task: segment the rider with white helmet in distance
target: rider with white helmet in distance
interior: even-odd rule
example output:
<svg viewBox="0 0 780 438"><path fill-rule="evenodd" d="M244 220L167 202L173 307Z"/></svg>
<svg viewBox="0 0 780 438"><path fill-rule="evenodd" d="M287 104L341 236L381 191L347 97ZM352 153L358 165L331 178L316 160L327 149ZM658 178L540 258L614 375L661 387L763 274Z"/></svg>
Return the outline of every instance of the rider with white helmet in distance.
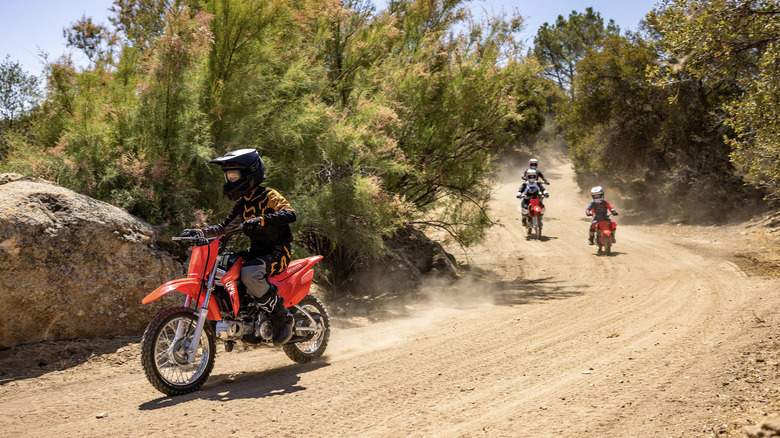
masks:
<svg viewBox="0 0 780 438"><path fill-rule="evenodd" d="M544 176L542 172L538 168L538 159L532 157L529 161L529 168L524 172L522 176L523 180L527 180L527 175L530 170L535 170L538 177L538 179L542 180L545 184L550 184L548 180Z"/></svg>
<svg viewBox="0 0 780 438"><path fill-rule="evenodd" d="M550 196L542 184L538 182L538 175L536 170L530 169L525 174L526 183L525 181L518 190L516 198L524 199L521 204L522 208L522 223L525 227L527 223L528 208L531 198L539 198L540 206L543 207L542 198Z"/></svg>
<svg viewBox="0 0 780 438"><path fill-rule="evenodd" d="M608 221L611 223L612 237L612 243L616 243L615 235L616 223L608 218L608 212L610 212L614 215L618 216L618 213L605 198L603 188L600 186L596 186L591 189L590 193L593 200L586 209L586 216L590 217L595 216L589 228L589 236L588 241L590 245L594 245L594 241L595 233L598 222L603 221Z"/></svg>

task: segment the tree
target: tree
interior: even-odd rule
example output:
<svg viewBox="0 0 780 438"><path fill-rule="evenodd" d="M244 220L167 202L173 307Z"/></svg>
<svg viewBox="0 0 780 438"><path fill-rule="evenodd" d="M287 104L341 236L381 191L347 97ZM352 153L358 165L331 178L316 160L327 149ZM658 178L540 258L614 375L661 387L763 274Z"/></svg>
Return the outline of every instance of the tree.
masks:
<svg viewBox="0 0 780 438"><path fill-rule="evenodd" d="M9 55L8 54L0 65L0 117L5 127L10 127L14 121L18 119L36 105L40 96L40 91L38 87L38 79L34 76L26 73L18 62L12 62Z"/></svg>
<svg viewBox="0 0 780 438"><path fill-rule="evenodd" d="M723 137L731 131L723 123L724 116L723 103L731 100L737 90L726 84L714 85L695 80L683 72L677 72L675 83L664 88L651 83L647 76L648 66L657 64L659 58L652 43L635 34L612 36L606 38L601 49L588 51L578 66L578 73L572 87L572 99L561 107L559 121L571 143L571 157L580 183L585 186L600 184L617 188L634 199L638 208L644 210L658 209L668 214L709 221L725 219L732 200L755 198L755 194L743 187L738 173L729 161L729 148Z"/></svg>
<svg viewBox="0 0 780 438"><path fill-rule="evenodd" d="M231 208L221 195L219 174L207 160L234 148L256 147L267 164L268 184L282 191L301 214L293 229L305 250L325 254L335 285L352 275L358 262L387 251L383 240L405 226L428 225L443 227L464 244L476 241L491 222L485 208L491 192L485 180L494 158L512 139L541 129L545 87L540 87L538 63L521 55L515 36L522 23L517 18L474 21L461 0L393 0L379 12L366 0L302 0L288 3L271 0L116 0L112 22L120 34L117 56L78 71L66 57L48 66L47 93L34 137L15 146L7 168L50 178L79 191L120 206L150 221L174 228L197 221L211 223ZM84 17L71 43L95 55L101 29L88 27Z"/></svg>
<svg viewBox="0 0 780 438"><path fill-rule="evenodd" d="M722 105L727 113L726 123L734 130L726 139L732 148L732 160L744 173L747 180L766 191L768 200L780 203L780 65L777 61L780 57L780 4L773 0L716 0L712 1L694 0L665 0L650 15L648 20L652 28L660 37L658 45L662 60L652 73L658 85L669 86L675 84L681 71L713 87L728 83L738 86L739 92Z"/></svg>
<svg viewBox="0 0 780 438"><path fill-rule="evenodd" d="M109 31L104 25L93 23L91 17L84 16L69 27L63 29L63 34L67 42L67 46L74 47L82 50L89 60L90 63L101 61L105 63L110 63L113 53L113 49L117 42L117 36Z"/></svg>
<svg viewBox="0 0 780 438"><path fill-rule="evenodd" d="M619 27L610 19L605 28L603 19L598 12L594 12L589 6L584 14L572 10L567 20L560 14L553 26L545 22L537 32L534 42L533 53L542 65L546 65L546 75L556 81L563 90L570 90L576 71L576 65L582 58L587 50L598 47L605 36L619 34Z"/></svg>

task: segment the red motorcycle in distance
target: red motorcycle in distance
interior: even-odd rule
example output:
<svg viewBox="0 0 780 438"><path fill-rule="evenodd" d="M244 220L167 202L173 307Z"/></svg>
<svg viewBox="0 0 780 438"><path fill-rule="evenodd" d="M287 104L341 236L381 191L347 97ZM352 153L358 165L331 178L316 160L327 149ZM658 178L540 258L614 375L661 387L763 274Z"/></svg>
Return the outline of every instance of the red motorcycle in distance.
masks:
<svg viewBox="0 0 780 438"><path fill-rule="evenodd" d="M171 239L194 242L187 278L169 281L144 298L142 302L146 304L176 290L186 296L184 306L168 308L157 315L144 332L141 344L141 362L147 378L154 387L169 396L187 394L200 388L208 378L214 365L217 339L223 341L226 353L232 351L237 341L255 345L272 345L273 331L269 315L262 311L240 281L240 274L244 261L238 254L225 251L226 234L215 238L189 237L175 237ZM268 279L276 287L295 320L292 339L281 346L288 357L298 363L306 363L321 357L329 341L330 331L329 315L323 303L309 294L314 272L312 267L324 257L318 255L290 262L285 271Z"/></svg>
<svg viewBox="0 0 780 438"><path fill-rule="evenodd" d="M597 246L597 254L599 255L604 254L610 257L611 253L611 247L613 243L613 235L612 222L607 214L607 220L598 221L596 225L595 242Z"/></svg>
<svg viewBox="0 0 780 438"><path fill-rule="evenodd" d="M541 240L543 223L542 218L546 208L541 203L541 197L550 197L546 192L540 196L525 197L529 200L527 215L526 228L528 235L535 235L536 240Z"/></svg>

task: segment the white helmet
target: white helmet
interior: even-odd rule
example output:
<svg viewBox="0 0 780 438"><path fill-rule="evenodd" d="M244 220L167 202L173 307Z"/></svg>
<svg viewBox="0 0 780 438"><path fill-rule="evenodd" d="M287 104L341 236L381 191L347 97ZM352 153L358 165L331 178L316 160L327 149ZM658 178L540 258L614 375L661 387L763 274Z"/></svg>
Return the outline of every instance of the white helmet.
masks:
<svg viewBox="0 0 780 438"><path fill-rule="evenodd" d="M529 167L532 169L536 169L538 166L538 159L534 158L533 158L529 160Z"/></svg>
<svg viewBox="0 0 780 438"><path fill-rule="evenodd" d="M528 169L525 175L526 180L529 185L534 185L537 183L538 179L538 175L537 171L533 169Z"/></svg>
<svg viewBox="0 0 780 438"><path fill-rule="evenodd" d="M595 202L600 202L604 200L604 191L602 187L600 186L596 186L592 188L590 192L592 197Z"/></svg>

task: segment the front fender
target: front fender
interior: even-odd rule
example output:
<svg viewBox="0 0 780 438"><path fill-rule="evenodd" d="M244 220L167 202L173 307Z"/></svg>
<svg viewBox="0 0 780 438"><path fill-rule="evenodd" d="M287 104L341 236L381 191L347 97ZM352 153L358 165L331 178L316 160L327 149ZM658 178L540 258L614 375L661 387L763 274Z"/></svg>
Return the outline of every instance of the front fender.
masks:
<svg viewBox="0 0 780 438"><path fill-rule="evenodd" d="M202 301L206 294L201 292L201 280L194 278L186 278L169 281L163 284L150 294L143 298L142 303L147 304L158 299L167 294L174 291L178 291L187 295L194 300L200 299L197 305L202 306ZM207 317L212 320L221 320L221 314L213 296L209 301L207 308L208 312Z"/></svg>

